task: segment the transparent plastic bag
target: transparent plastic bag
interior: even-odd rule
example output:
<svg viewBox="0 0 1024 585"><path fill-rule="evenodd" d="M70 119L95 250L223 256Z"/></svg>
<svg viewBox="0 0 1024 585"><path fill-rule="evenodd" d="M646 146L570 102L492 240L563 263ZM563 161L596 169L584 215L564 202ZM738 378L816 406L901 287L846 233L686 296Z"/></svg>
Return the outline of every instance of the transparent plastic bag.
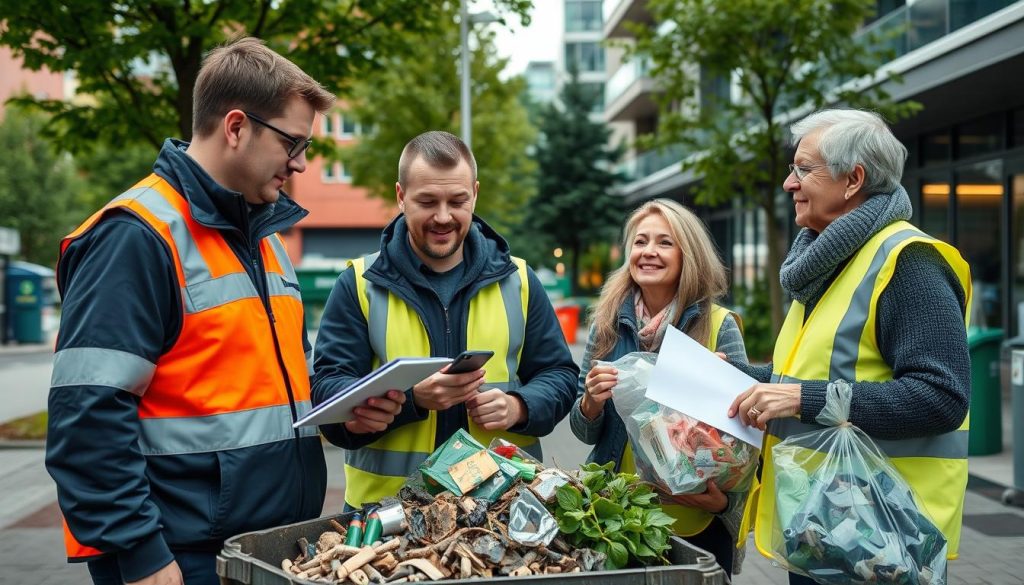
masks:
<svg viewBox="0 0 1024 585"><path fill-rule="evenodd" d="M947 545L945 537L917 504L910 487L872 440L859 429L847 422L852 388L848 383L839 381L828 385L826 405L816 421L828 428L792 436L772 448L775 478L776 517L772 530L772 548L776 560L789 571L807 576L822 584L871 583L890 583L912 585L945 585Z"/></svg>
<svg viewBox="0 0 1024 585"><path fill-rule="evenodd" d="M618 369L618 382L613 391L615 408L626 427L638 473L643 479L659 486L666 492L676 495L703 493L707 490L706 481L713 480L722 491L745 491L753 474L757 460L757 450L732 436L685 414L645 398L649 375L657 359L657 354L645 352L632 352L613 362L597 362Z"/></svg>

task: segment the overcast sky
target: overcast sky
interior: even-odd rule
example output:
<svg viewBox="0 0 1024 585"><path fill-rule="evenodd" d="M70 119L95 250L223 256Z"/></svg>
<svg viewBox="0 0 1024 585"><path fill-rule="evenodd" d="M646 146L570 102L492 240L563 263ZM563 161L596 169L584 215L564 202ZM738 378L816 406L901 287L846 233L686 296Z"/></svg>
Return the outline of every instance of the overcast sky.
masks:
<svg viewBox="0 0 1024 585"><path fill-rule="evenodd" d="M560 49L561 34L563 15L563 0L533 0L532 21L529 27L522 28L515 17L509 19L516 25L512 27L504 27L494 24L498 49L502 55L511 58L505 72L508 77L522 73L530 61L557 61ZM470 5L470 10L474 12L491 9L489 0L478 0Z"/></svg>

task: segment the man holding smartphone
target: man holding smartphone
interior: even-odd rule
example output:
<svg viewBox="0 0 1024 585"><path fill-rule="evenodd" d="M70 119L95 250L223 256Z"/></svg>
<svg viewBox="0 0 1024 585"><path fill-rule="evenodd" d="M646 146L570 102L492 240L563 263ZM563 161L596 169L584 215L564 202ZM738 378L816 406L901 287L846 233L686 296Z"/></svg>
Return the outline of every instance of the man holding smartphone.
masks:
<svg viewBox="0 0 1024 585"><path fill-rule="evenodd" d="M316 344L313 385L313 404L321 403L379 365L397 357L454 356L467 349L495 352L483 368L454 374L447 367L406 391L394 390L355 409L355 420L320 427L327 439L346 450L346 506L357 507L395 493L428 456L461 427L485 444L499 435L541 458L539 437L549 434L574 404L578 370L565 343L554 311L537 277L523 260L511 256L507 242L473 213L479 188L473 154L458 137L436 130L413 138L401 154L396 192L400 215L385 228L379 252L353 261L335 285L324 312Z"/></svg>

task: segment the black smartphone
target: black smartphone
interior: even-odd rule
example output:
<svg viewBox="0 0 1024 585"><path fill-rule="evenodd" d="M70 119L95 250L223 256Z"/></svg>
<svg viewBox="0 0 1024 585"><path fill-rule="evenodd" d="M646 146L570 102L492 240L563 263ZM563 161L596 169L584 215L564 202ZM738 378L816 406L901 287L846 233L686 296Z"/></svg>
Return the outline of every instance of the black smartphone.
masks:
<svg viewBox="0 0 1024 585"><path fill-rule="evenodd" d="M445 373L450 374L461 374L477 370L483 367L486 362L494 355L494 351L464 351L455 358Z"/></svg>

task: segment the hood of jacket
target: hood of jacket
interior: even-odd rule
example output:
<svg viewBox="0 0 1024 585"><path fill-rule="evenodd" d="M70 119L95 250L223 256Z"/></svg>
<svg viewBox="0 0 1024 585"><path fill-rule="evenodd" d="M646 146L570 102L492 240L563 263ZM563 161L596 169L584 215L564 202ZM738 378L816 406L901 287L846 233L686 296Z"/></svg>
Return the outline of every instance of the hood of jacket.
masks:
<svg viewBox="0 0 1024 585"><path fill-rule="evenodd" d="M367 279L379 285L402 290L409 296L415 296L415 288L430 288L430 284L420 268L422 262L412 249L409 239L405 215L399 214L384 230L381 237L380 254L366 272ZM467 235L463 243L463 256L464 272L458 288L485 286L502 278L517 269L512 262L508 243L492 228L481 219L474 215Z"/></svg>
<svg viewBox="0 0 1024 585"><path fill-rule="evenodd" d="M164 143L153 167L155 173L166 180L187 200L192 217L201 224L207 227L224 230L236 229L249 238L260 239L290 227L308 215L308 211L296 203L282 190L276 203L254 205L247 203L241 193L227 189L215 181L186 151L190 143L168 138Z"/></svg>

